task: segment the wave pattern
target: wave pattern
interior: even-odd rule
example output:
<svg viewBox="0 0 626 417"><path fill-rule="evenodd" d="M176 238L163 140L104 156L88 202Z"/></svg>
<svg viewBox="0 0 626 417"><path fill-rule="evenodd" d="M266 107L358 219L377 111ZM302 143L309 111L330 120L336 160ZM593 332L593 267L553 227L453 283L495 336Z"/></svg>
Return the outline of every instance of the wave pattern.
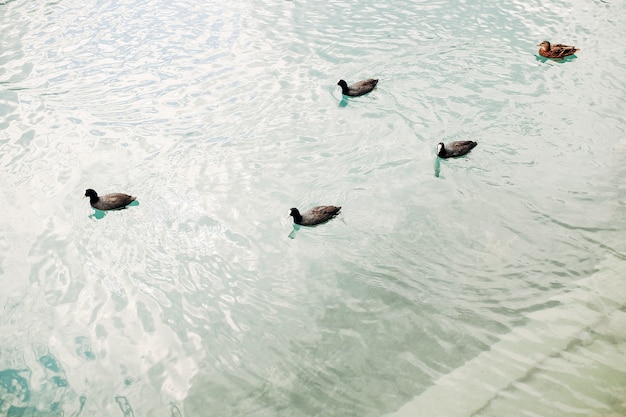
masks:
<svg viewBox="0 0 626 417"><path fill-rule="evenodd" d="M4 191L0 207L0 306L0 415L198 415L307 416L316 415L377 416L393 411L530 320L534 312L553 309L553 299L595 272L599 261L622 263L624 125L623 49L614 54L601 47L601 39L616 46L623 26L623 4L585 4L585 13L571 14L579 0L497 3L473 1L328 2L316 4L254 0L239 3L118 1L110 2L0 2L0 162ZM594 349L572 346L563 355L576 358L572 366L557 356L538 377L538 387L558 377L559 368L585 382L581 370L604 352L619 358L619 343L612 344L615 326L591 330ZM342 204L343 214L322 228L294 230L286 216L289 207ZM137 195L139 205L119 212L96 212L81 198L86 188ZM536 44L545 38L582 46L581 56L563 63L538 57ZM438 161L433 155L437 142L473 138L480 144L466 159ZM359 98L341 98L337 80L381 79L375 92ZM513 387L481 412L500 416L526 398ZM591 381L624 380L624 370L599 366ZM609 388L579 399L592 409L595 400L613 398Z"/></svg>

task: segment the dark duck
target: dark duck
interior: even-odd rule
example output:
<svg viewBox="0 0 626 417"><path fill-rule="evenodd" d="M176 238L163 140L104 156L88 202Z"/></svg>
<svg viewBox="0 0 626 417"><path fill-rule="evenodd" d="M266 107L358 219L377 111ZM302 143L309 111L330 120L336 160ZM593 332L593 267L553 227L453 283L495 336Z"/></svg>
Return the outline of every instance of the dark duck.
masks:
<svg viewBox="0 0 626 417"><path fill-rule="evenodd" d="M93 208L104 211L111 210L120 210L124 208L136 199L137 197L122 193L113 193L99 196L95 190L91 189L87 189L84 196L90 198L90 204Z"/></svg>
<svg viewBox="0 0 626 417"><path fill-rule="evenodd" d="M378 79L369 79L365 80L359 81L353 84L349 85L344 80L340 80L337 84L341 87L343 95L350 96L354 97L363 95L368 93L374 89L378 83Z"/></svg>
<svg viewBox="0 0 626 417"><path fill-rule="evenodd" d="M336 216L341 209L341 207L329 205L330 206L318 206L310 209L302 213L296 208L290 208L290 216L292 216L295 224L305 226L312 226L324 223Z"/></svg>
<svg viewBox="0 0 626 417"><path fill-rule="evenodd" d="M437 155L441 158L447 158L463 156L472 150L476 145L477 147L477 142L471 141L455 141L445 144L442 142L439 143L437 147Z"/></svg>

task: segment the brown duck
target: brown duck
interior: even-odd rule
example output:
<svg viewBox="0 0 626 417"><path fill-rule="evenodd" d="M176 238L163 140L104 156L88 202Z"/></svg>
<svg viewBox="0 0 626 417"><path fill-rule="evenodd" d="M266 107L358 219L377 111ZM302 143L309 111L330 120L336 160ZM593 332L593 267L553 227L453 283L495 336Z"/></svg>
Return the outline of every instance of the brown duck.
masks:
<svg viewBox="0 0 626 417"><path fill-rule="evenodd" d="M552 44L548 41L544 41L536 46L540 46L539 53L542 57L561 59L567 56L574 55L579 49L574 46L565 45L561 44Z"/></svg>

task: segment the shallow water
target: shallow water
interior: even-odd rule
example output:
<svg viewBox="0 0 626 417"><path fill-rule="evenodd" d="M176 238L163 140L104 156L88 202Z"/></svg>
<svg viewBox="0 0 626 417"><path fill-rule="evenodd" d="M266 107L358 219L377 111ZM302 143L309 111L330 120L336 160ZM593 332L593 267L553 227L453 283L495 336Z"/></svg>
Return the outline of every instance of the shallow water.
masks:
<svg viewBox="0 0 626 417"><path fill-rule="evenodd" d="M141 2L131 0L99 3L10 1L0 3L0 157L3 192L0 225L0 411L1 415L178 416L205 415L297 416L381 416L411 405L489 351L513 356L526 377L501 371L510 382L471 415L504 415L539 397L523 415L626 415L623 303L600 301L593 321L578 317L580 303L562 296L579 291L582 282L601 273L606 286L619 289L624 277L625 131L624 3L617 2L393 2L319 3L249 1L241 3ZM569 343L547 352L523 339L512 352L501 341L561 311L572 311L571 320L556 321ZM341 204L343 214L322 227L294 229L287 215L289 207L307 208L319 204ZM120 212L95 212L82 197L86 188L138 195L138 204ZM535 45L544 39L577 45L582 51L563 62L541 59ZM436 143L467 138L480 143L468 156L453 160L435 159ZM337 81L379 77L378 89L363 97L342 99ZM462 378L450 391L485 385ZM483 361L479 365L498 373L496 362Z"/></svg>

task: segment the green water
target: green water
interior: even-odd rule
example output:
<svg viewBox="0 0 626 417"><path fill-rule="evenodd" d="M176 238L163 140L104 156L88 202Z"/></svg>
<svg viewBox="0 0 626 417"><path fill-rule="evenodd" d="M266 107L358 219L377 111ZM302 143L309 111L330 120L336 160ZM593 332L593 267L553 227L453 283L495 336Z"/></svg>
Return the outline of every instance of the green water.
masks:
<svg viewBox="0 0 626 417"><path fill-rule="evenodd" d="M486 402L465 407L466 415L602 415L626 415L624 303L583 284L591 280L621 296L625 256L626 69L623 63L626 7L623 2L554 1L484 2L268 2L32 2L0 1L0 273L0 416L378 416L404 412L435 416L463 389ZM287 210L323 204L342 205L342 215L321 227L294 229ZM95 212L82 197L86 189L135 194L139 204L119 212ZM559 62L539 58L536 44L545 39L581 47L576 57ZM472 139L480 143L468 156L451 161L435 158L437 142ZM336 83L341 77L349 82L371 77L381 79L376 90L363 97L344 99ZM532 332L548 317L554 327L551 344ZM502 377L498 384L475 377L474 368ZM499 367L510 356L512 370Z"/></svg>

